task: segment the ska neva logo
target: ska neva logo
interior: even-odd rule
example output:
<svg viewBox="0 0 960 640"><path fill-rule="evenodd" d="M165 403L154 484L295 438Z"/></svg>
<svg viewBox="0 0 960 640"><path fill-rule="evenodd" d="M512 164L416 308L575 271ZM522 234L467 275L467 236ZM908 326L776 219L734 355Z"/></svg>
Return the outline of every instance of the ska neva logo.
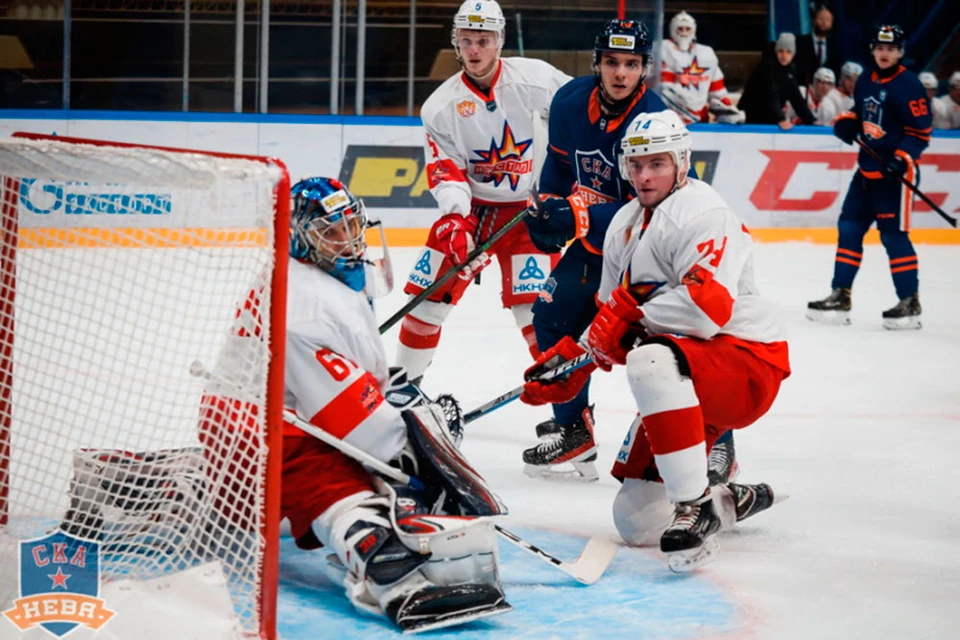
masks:
<svg viewBox="0 0 960 640"><path fill-rule="evenodd" d="M155 215L170 214L172 209L172 196L168 194L96 192L85 183L75 182L66 182L62 183L25 178L20 180L19 197L20 202L27 211L37 214L47 214L56 213L89 215L98 214L134 214Z"/></svg>
<svg viewBox="0 0 960 640"><path fill-rule="evenodd" d="M45 536L20 542L19 598L13 601L13 608L3 612L4 616L22 632L40 625L51 636L63 637L81 626L97 631L114 616L115 612L105 608L103 600L99 598L100 582L99 544L74 537L60 531Z"/></svg>

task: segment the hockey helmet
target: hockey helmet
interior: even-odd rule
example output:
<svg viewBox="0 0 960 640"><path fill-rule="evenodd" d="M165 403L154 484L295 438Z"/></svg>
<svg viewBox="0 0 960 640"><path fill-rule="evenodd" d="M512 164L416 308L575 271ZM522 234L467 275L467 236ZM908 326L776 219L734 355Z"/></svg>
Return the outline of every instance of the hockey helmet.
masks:
<svg viewBox="0 0 960 640"><path fill-rule="evenodd" d="M863 72L863 67L859 63L852 61L848 61L843 64L840 70L840 74L841 78L846 76L855 78L860 76Z"/></svg>
<svg viewBox="0 0 960 640"><path fill-rule="evenodd" d="M486 31L491 31L497 33L498 42L501 49L505 38L505 19L502 9L496 0L464 0L453 19L453 26L451 34L451 41L455 49L458 49L457 36L457 30L464 29Z"/></svg>
<svg viewBox="0 0 960 640"><path fill-rule="evenodd" d="M883 25L878 27L875 31L870 44L870 48L872 49L879 44L888 44L896 47L903 51L905 42L905 33L901 27L897 25Z"/></svg>
<svg viewBox="0 0 960 640"><path fill-rule="evenodd" d="M939 84L938 80L934 74L930 72L923 72L918 75L918 78L923 86L927 89L937 89Z"/></svg>
<svg viewBox="0 0 960 640"><path fill-rule="evenodd" d="M819 81L828 83L834 85L836 84L836 78L834 72L830 69L826 67L821 67L816 70L812 77L813 82Z"/></svg>
<svg viewBox="0 0 960 640"><path fill-rule="evenodd" d="M674 158L677 168L677 178L675 189L685 181L690 165L692 142L689 132L678 115L672 110L638 114L628 126L620 145L619 165L621 176L629 176L627 159L631 157L646 156L668 151Z"/></svg>
<svg viewBox="0 0 960 640"><path fill-rule="evenodd" d="M669 27L670 38L684 51L689 50L690 46L696 39L696 22L694 18L684 10L673 16L670 22ZM679 33L679 28L683 26L690 27L690 33L682 36Z"/></svg>
<svg viewBox="0 0 960 640"><path fill-rule="evenodd" d="M948 84L951 89L960 88L960 70L953 72L950 77Z"/></svg>
<svg viewBox="0 0 960 640"><path fill-rule="evenodd" d="M611 19L606 24L601 32L596 36L593 55L593 65L595 69L599 67L602 52L616 52L637 54L643 57L644 67L650 64L652 45L647 28L640 20L627 20Z"/></svg>
<svg viewBox="0 0 960 640"><path fill-rule="evenodd" d="M345 272L361 266L361 275L366 249L365 233L368 223L365 208L362 202L355 196L336 178L313 177L301 180L291 188L293 203L290 224L290 254L293 258L312 262L341 279Z"/></svg>

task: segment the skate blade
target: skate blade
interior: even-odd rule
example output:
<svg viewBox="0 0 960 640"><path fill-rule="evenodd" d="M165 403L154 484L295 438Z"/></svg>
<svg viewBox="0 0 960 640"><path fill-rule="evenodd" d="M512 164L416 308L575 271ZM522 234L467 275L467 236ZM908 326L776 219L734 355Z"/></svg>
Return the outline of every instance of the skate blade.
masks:
<svg viewBox="0 0 960 640"><path fill-rule="evenodd" d="M882 323L884 329L891 330L917 330L923 328L919 316L907 316L909 317L897 318L883 318Z"/></svg>
<svg viewBox="0 0 960 640"><path fill-rule="evenodd" d="M807 309L806 314L806 318L812 321L818 322L829 325L838 326L851 325L850 315L850 311L820 310Z"/></svg>
<svg viewBox="0 0 960 640"><path fill-rule="evenodd" d="M436 619L429 621L425 620L422 624L415 624L404 629L403 635L411 635L452 626L459 625L471 622L475 620L511 612L514 607L503 600L495 605L476 611L470 611L451 615L442 619Z"/></svg>
<svg viewBox="0 0 960 640"><path fill-rule="evenodd" d="M551 481L568 482L579 482L584 483L598 481L599 477L594 462L569 462L556 465L536 465L526 464L523 471L529 477ZM572 470L567 465L573 466Z"/></svg>
<svg viewBox="0 0 960 640"><path fill-rule="evenodd" d="M704 541L702 545L693 549L671 552L667 554L668 564L669 569L675 573L686 573L715 560L719 553L719 545L715 535L711 535Z"/></svg>

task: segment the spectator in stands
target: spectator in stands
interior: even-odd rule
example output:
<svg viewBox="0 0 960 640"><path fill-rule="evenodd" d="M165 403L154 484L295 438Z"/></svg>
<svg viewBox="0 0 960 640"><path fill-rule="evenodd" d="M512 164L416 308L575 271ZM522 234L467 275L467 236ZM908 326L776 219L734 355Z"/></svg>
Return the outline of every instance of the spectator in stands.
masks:
<svg viewBox="0 0 960 640"><path fill-rule="evenodd" d="M827 122L821 112L825 97L835 88L836 81L834 72L825 67L821 67L814 74L811 84L807 87L800 87L801 94L805 96L808 107L815 117L817 125L832 125L832 119ZM795 124L801 124L800 120L788 103L787 108L787 117Z"/></svg>
<svg viewBox="0 0 960 640"><path fill-rule="evenodd" d="M954 71L949 80L949 91L947 95L932 99L932 102L938 102L942 105L944 114L938 123L937 119L937 108L934 106L934 120L933 124L934 128L947 129L960 129L960 71Z"/></svg>
<svg viewBox="0 0 960 640"><path fill-rule="evenodd" d="M796 51L796 39L792 33L781 33L774 47L775 57L765 53L760 63L748 79L738 107L746 113L746 123L763 124L778 124L782 130L790 130L794 124L786 117L785 106L788 101L803 124L815 124L816 119L809 109L797 83L795 69L792 62Z"/></svg>
<svg viewBox="0 0 960 640"><path fill-rule="evenodd" d="M935 75L930 72L923 72L918 75L919 80L926 90L928 99L932 113L933 128L948 128L949 119L946 105L941 101L936 99L939 82Z"/></svg>
<svg viewBox="0 0 960 640"><path fill-rule="evenodd" d="M821 124L831 126L838 115L843 112L851 110L854 105L853 93L856 82L863 70L861 65L852 61L847 61L841 68L839 82L826 96L821 103L817 115Z"/></svg>
<svg viewBox="0 0 960 640"><path fill-rule="evenodd" d="M824 66L836 74L841 63L840 50L833 33L833 14L826 6L820 5L813 14L813 33L801 35L798 39L796 61L798 83L803 86L807 85L812 82L812 77L816 70Z"/></svg>

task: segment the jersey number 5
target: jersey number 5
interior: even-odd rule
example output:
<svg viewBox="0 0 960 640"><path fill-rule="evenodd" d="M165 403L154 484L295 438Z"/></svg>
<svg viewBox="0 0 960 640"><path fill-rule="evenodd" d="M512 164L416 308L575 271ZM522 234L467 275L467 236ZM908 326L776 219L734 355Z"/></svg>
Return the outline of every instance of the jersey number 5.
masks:
<svg viewBox="0 0 960 640"><path fill-rule="evenodd" d="M337 354L325 348L321 348L316 352L315 356L317 360L337 382L344 380L350 375L350 368L345 360Z"/></svg>

